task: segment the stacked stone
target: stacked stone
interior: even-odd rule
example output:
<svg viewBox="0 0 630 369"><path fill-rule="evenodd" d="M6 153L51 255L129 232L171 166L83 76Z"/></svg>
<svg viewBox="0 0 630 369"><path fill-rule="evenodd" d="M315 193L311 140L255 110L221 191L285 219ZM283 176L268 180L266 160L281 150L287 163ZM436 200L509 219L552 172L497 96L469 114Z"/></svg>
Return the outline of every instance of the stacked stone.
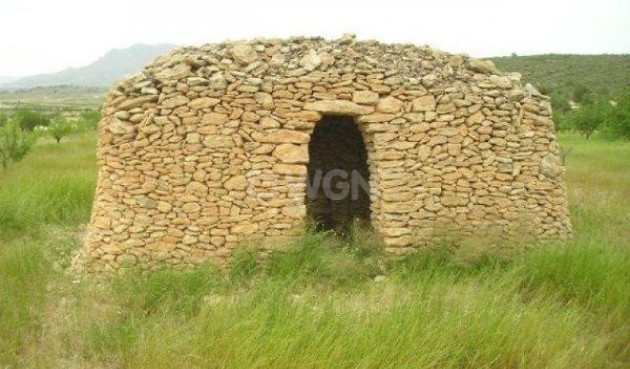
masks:
<svg viewBox="0 0 630 369"><path fill-rule="evenodd" d="M403 253L442 240L445 234L475 237L496 231L501 238L526 232L542 239L569 237L571 230L567 212L565 185L548 100L529 85L522 87L519 74L501 74L491 62L441 52L426 46L357 42L351 35L332 42L319 38L266 39L181 48L147 66L143 72L116 84L107 99L99 132L99 177L86 246L89 270L102 271L133 264L152 269L163 264L194 265L210 260L223 265L240 242L261 238L260 249L272 251L278 238L300 234L306 214L305 198L309 143L315 126L325 115L352 116L364 138L370 177L371 221L391 253Z"/></svg>

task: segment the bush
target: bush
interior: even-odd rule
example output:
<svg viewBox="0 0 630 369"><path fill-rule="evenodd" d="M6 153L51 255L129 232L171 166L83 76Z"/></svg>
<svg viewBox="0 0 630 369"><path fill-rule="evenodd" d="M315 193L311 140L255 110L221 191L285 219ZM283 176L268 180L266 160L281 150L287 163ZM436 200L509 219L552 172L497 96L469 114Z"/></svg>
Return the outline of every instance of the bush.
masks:
<svg viewBox="0 0 630 369"><path fill-rule="evenodd" d="M0 162L5 170L11 162L18 162L28 153L38 137L32 133L22 132L17 123L13 122L9 122L0 128Z"/></svg>
<svg viewBox="0 0 630 369"><path fill-rule="evenodd" d="M616 96L613 100L614 102L608 111L604 124L604 130L607 135L612 138L617 138L630 139L630 88L623 91L620 95Z"/></svg>
<svg viewBox="0 0 630 369"><path fill-rule="evenodd" d="M101 115L100 111L91 109L84 111L81 115L81 119L85 127L89 129L96 129L100 120L101 120Z"/></svg>
<svg viewBox="0 0 630 369"><path fill-rule="evenodd" d="M44 114L33 110L30 108L20 108L14 113L13 117L13 121L16 122L23 131L30 131L34 130L38 126L48 126L50 123L50 118Z"/></svg>
<svg viewBox="0 0 630 369"><path fill-rule="evenodd" d="M565 113L571 110L571 107L568 100L566 96L559 92L555 91L550 94L551 104L554 111L554 112Z"/></svg>
<svg viewBox="0 0 630 369"><path fill-rule="evenodd" d="M585 136L587 141L595 131L599 129L607 118L609 107L607 104L600 101L592 100L567 114L565 118L567 120L566 124L579 132Z"/></svg>
<svg viewBox="0 0 630 369"><path fill-rule="evenodd" d="M73 130L73 126L64 118L56 118L53 122L48 128L48 131L55 140L60 143L63 138L71 134Z"/></svg>
<svg viewBox="0 0 630 369"><path fill-rule="evenodd" d="M587 99L587 98L590 93L590 90L585 86L580 84L576 86L575 87L573 91L573 101L577 102L578 103L584 103Z"/></svg>

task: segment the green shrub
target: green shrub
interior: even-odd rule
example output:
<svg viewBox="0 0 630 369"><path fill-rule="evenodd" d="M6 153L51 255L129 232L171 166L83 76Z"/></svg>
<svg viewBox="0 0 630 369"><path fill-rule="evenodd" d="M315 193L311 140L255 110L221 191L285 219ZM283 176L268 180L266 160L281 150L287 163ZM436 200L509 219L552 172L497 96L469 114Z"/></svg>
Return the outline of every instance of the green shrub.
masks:
<svg viewBox="0 0 630 369"><path fill-rule="evenodd" d="M50 123L50 118L44 114L27 107L16 110L12 117L12 120L17 123L22 130L26 131L30 131L34 130L38 126L48 126Z"/></svg>
<svg viewBox="0 0 630 369"><path fill-rule="evenodd" d="M591 137L593 133L601 127L607 118L609 106L605 103L598 100L592 100L594 101L589 101L578 108L573 110L566 115L567 124L585 136L587 140Z"/></svg>
<svg viewBox="0 0 630 369"><path fill-rule="evenodd" d="M9 122L0 128L0 162L5 170L11 162L18 162L24 158L36 141L37 137L34 133L23 132L15 122Z"/></svg>
<svg viewBox="0 0 630 369"><path fill-rule="evenodd" d="M81 113L81 121L83 122L83 126L88 129L96 129L100 120L101 120L101 114L99 110L94 109L90 109L85 111Z"/></svg>
<svg viewBox="0 0 630 369"><path fill-rule="evenodd" d="M60 118L55 118L49 126L47 132L53 137L59 144L63 138L70 135L74 129L72 125L64 118L58 117Z"/></svg>
<svg viewBox="0 0 630 369"><path fill-rule="evenodd" d="M627 88L621 93L613 98L612 106L608 109L608 113L605 120L604 126L604 130L610 138L630 139L630 88Z"/></svg>

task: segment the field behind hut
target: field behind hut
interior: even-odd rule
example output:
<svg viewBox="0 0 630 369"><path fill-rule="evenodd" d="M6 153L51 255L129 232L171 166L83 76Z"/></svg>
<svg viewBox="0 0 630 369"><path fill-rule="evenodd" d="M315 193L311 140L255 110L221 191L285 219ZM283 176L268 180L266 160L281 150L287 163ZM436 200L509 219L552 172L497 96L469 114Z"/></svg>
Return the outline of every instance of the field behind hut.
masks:
<svg viewBox="0 0 630 369"><path fill-rule="evenodd" d="M90 132L73 136L61 144L42 139L27 158L0 175L0 368L499 368L627 368L630 364L630 251L630 142L587 141L572 135L560 136L561 145L570 152L567 158L570 209L575 239L556 245L513 245L529 249L506 261L486 254L483 243L453 251L427 251L396 261L382 257L370 233L357 232L344 241L327 234L310 234L297 241L289 252L274 256L263 269L246 253L238 253L228 274L220 274L209 267L186 271L165 271L148 274L129 273L107 280L81 277L66 271L87 223L96 179L94 133Z"/></svg>

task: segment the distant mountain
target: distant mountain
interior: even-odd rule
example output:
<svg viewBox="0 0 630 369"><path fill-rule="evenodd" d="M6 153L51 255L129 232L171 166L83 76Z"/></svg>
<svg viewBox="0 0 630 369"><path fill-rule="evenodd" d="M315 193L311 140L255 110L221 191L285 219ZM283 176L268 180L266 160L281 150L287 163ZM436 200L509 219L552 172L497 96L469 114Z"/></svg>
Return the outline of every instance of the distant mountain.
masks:
<svg viewBox="0 0 630 369"><path fill-rule="evenodd" d="M112 50L91 64L83 67L66 69L56 73L36 75L6 82L0 81L0 88L11 89L18 89L47 86L71 85L80 86L110 86L121 77L138 72L150 61L159 55L166 54L177 46L166 44L152 45L138 44L128 48Z"/></svg>
<svg viewBox="0 0 630 369"><path fill-rule="evenodd" d="M14 77L0 76L0 85L3 84L12 82L18 79L17 77Z"/></svg>
<svg viewBox="0 0 630 369"><path fill-rule="evenodd" d="M599 93L615 92L630 85L630 55L576 55L546 54L545 55L517 56L491 58L500 70L507 72L517 72L521 73L524 81L532 84L548 94L553 91L568 96L579 86L583 86L592 92Z"/></svg>

